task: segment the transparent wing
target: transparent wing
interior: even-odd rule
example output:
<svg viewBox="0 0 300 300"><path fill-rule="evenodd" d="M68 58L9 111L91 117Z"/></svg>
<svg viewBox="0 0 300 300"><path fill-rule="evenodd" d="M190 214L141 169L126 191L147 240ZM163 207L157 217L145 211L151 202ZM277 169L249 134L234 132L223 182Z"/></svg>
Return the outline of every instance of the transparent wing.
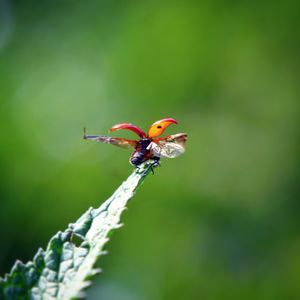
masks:
<svg viewBox="0 0 300 300"><path fill-rule="evenodd" d="M87 140L92 140L104 143L110 144L123 148L135 148L137 144L137 142L138 141L121 138L110 137L106 136L88 135L84 132L84 134L83 138Z"/></svg>
<svg viewBox="0 0 300 300"><path fill-rule="evenodd" d="M187 139L187 135L182 133L178 134L177 134L165 137L166 138L157 139L150 143L147 149L151 151L154 156L160 157L173 158L177 157L185 152L185 143Z"/></svg>
<svg viewBox="0 0 300 300"><path fill-rule="evenodd" d="M177 133L179 134L170 135L163 138L160 138L154 141L158 141L158 143L169 142L171 142L179 144L183 146L184 146L187 140L187 134L185 133Z"/></svg>

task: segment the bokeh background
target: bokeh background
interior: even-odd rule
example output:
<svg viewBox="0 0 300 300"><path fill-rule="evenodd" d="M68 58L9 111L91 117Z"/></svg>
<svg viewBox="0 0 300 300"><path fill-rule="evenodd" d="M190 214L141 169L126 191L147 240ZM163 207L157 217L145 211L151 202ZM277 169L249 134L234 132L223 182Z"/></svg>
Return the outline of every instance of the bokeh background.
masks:
<svg viewBox="0 0 300 300"><path fill-rule="evenodd" d="M1 174L0 230L1 234L0 273L8 272L16 259L31 260L39 246L45 247L50 237L76 219L90 206L98 207L132 171L128 161L130 152L106 145L82 141L82 127L87 126L89 134L106 134L109 127L119 122L131 122L145 129L157 119L168 117L178 119L180 125L169 127L167 133L187 132L189 136L186 154L175 160L164 160L154 176L149 176L123 216L124 228L115 232L107 246L109 254L98 262L104 271L88 292L88 299L127 300L212 299L300 299L300 272L299 137L300 1L277 1L138 1L20 0L16 1L0 0L0 116L1 138L0 156ZM134 139L133 133L125 132L116 135Z"/></svg>

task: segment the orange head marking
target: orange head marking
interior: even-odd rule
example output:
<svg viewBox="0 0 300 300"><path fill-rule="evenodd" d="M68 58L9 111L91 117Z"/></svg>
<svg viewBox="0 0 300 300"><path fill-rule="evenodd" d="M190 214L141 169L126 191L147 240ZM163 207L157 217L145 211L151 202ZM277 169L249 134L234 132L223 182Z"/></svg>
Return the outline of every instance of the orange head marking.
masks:
<svg viewBox="0 0 300 300"><path fill-rule="evenodd" d="M120 129L129 130L135 132L139 137L144 138L146 137L146 135L144 131L138 127L132 124L128 123L123 123L115 125L109 129L110 133L112 131L122 130Z"/></svg>
<svg viewBox="0 0 300 300"><path fill-rule="evenodd" d="M175 119L171 118L165 118L160 120L159 120L154 123L150 126L150 128L148 132L148 136L149 138L153 138L159 136L164 132L166 128L172 124L178 124L178 123Z"/></svg>

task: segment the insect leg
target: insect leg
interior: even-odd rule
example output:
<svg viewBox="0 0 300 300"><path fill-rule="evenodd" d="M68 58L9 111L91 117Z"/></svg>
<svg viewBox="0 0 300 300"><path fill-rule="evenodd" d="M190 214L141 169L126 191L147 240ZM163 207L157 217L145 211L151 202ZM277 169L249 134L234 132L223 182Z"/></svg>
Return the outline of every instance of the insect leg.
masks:
<svg viewBox="0 0 300 300"><path fill-rule="evenodd" d="M151 159L155 160L150 164L150 168L153 175L154 175L154 167L161 166L160 161L159 163L160 159L159 157L154 157Z"/></svg>
<svg viewBox="0 0 300 300"><path fill-rule="evenodd" d="M160 166L161 167L160 161L160 157L155 156L151 158L155 161L152 163L152 166L157 167L155 166Z"/></svg>

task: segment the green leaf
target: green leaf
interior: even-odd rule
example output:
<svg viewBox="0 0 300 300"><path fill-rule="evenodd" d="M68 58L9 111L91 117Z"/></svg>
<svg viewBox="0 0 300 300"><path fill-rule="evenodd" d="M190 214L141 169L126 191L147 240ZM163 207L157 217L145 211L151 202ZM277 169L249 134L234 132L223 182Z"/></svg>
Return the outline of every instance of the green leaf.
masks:
<svg viewBox="0 0 300 300"><path fill-rule="evenodd" d="M126 205L133 196L137 188L141 183L145 177L152 169L153 165L153 161L147 161L132 173L125 182L124 181L114 194L97 209L89 208L75 223L69 224L68 228L63 232L59 232L52 237L49 242L46 250L39 249L36 254L32 262L24 263L17 261L10 272L4 278L0 278L0 299L32 299L36 300L65 299L75 299L84 297L84 289L91 284L90 279L101 270L94 267L97 260L101 255L106 254L103 250L105 244L108 240L108 235L111 231L120 227L120 219L122 212L126 209Z"/></svg>

